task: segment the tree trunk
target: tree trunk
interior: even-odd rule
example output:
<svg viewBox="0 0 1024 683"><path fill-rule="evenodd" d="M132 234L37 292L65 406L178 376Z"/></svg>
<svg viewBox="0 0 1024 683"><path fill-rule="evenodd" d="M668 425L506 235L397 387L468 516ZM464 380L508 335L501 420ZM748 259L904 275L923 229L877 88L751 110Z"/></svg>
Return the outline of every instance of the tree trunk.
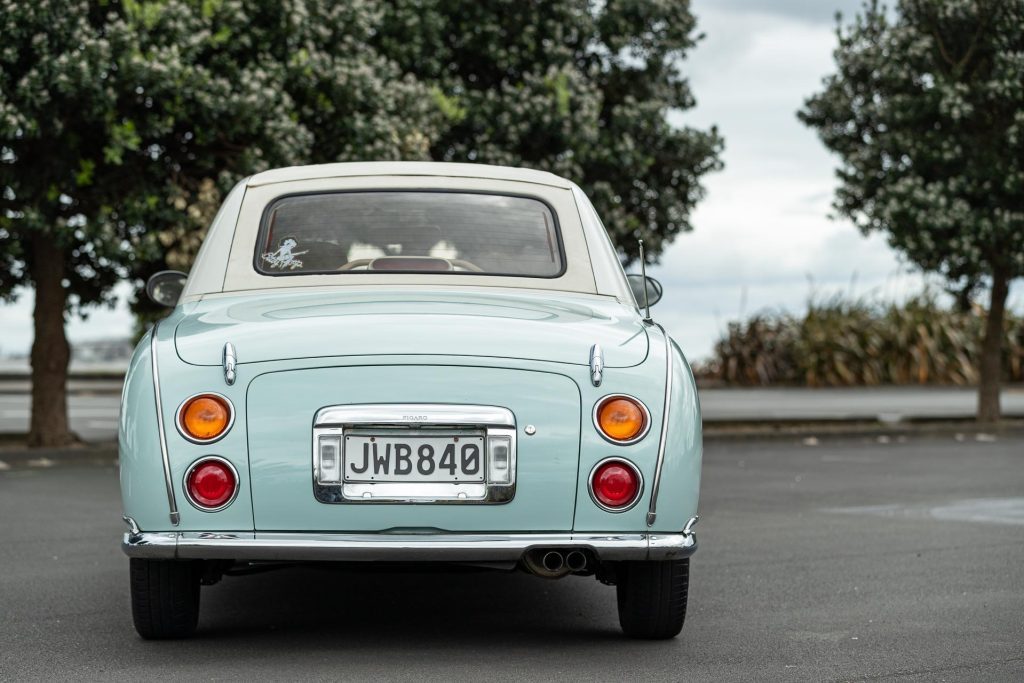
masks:
<svg viewBox="0 0 1024 683"><path fill-rule="evenodd" d="M1009 286L1009 279L1003 271L997 269L993 275L990 303L982 349L980 368L980 381L977 417L978 421L989 423L996 422L1001 418L1000 399L1000 385L1002 373L1002 356L1004 315Z"/></svg>
<svg viewBox="0 0 1024 683"><path fill-rule="evenodd" d="M70 349L65 333L65 314L67 294L62 282L65 275L64 253L54 242L51 236L36 231L31 240L32 274L35 285L34 338L31 353L32 404L30 429L28 437L28 447L60 447L78 442L76 436L70 431L67 413L66 388L67 371L70 358Z"/></svg>

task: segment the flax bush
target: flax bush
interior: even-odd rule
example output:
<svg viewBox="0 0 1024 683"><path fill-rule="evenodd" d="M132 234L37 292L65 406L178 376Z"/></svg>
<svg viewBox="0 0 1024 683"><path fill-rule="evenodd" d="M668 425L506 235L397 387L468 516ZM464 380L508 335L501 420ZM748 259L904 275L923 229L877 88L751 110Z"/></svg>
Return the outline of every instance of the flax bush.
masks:
<svg viewBox="0 0 1024 683"><path fill-rule="evenodd" d="M967 385L977 383L985 311L977 307L965 312L944 307L931 292L925 292L901 304L858 299L851 300L840 296L810 302L806 314L801 317L782 312L759 313L744 321L732 322L716 345L713 360L707 367L710 376L728 384L745 385L787 384L813 386L840 386L893 384L940 384ZM1024 318L1008 315L1004 323L1004 381L1024 381Z"/></svg>

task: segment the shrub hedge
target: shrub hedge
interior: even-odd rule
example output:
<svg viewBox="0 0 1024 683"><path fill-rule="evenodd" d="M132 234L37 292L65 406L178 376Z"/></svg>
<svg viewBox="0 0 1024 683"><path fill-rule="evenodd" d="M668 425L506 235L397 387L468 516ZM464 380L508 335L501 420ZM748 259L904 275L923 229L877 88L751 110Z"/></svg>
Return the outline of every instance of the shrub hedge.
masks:
<svg viewBox="0 0 1024 683"><path fill-rule="evenodd" d="M840 296L810 302L803 317L781 312L761 312L744 321L731 322L715 347L714 357L701 370L705 377L736 385L789 384L811 386L839 386L893 384L975 384L986 312L978 306L964 312L942 306L932 292L925 292L901 304L876 302L864 299L849 300ZM1008 313L1004 331L1004 381L1024 381L1024 318Z"/></svg>

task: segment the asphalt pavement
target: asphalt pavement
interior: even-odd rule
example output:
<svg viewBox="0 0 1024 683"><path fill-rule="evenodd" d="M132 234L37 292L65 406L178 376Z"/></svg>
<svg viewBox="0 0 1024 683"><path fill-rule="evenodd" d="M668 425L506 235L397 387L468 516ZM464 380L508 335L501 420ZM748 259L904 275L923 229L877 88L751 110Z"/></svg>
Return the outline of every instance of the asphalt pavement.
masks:
<svg viewBox="0 0 1024 683"><path fill-rule="evenodd" d="M614 589L578 576L552 582L517 573L358 572L297 568L225 580L204 590L199 633L192 641L142 642L132 629L128 598L128 562L117 545L122 531L115 465L16 466L0 473L0 680L137 680L141 679L390 680L883 680L1020 681L1024 677L1024 440L1018 436L951 436L838 440L709 441L706 450L698 550L692 561L689 615L681 637L667 642L631 642L618 633Z"/></svg>
<svg viewBox="0 0 1024 683"><path fill-rule="evenodd" d="M776 388L701 388L700 395L704 421L712 426L733 423L811 422L824 421L877 421L893 423L910 420L969 419L975 414L976 390L972 388L944 387L888 387L872 388L858 387L827 389ZM77 380L69 397L69 413L72 429L90 443L116 440L120 382L115 380ZM28 427L30 412L29 387L22 382L0 381L0 434L24 433ZM1012 386L1003 390L1001 403L1006 417L1024 418L1024 387Z"/></svg>

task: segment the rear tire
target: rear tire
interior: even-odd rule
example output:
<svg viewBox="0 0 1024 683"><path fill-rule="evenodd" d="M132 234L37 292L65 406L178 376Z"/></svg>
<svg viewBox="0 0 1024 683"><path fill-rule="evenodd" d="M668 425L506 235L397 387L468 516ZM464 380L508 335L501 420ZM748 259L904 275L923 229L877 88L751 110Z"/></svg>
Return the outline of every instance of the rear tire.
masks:
<svg viewBox="0 0 1024 683"><path fill-rule="evenodd" d="M185 638L193 634L198 622L202 562L196 561L161 560L130 558L130 583L133 620L136 631L142 638L149 639Z"/></svg>
<svg viewBox="0 0 1024 683"><path fill-rule="evenodd" d="M641 639L669 639L679 634L684 623L688 596L689 558L681 560L657 561L633 561L620 563L617 573L617 596L619 619L622 630L629 637Z"/></svg>

